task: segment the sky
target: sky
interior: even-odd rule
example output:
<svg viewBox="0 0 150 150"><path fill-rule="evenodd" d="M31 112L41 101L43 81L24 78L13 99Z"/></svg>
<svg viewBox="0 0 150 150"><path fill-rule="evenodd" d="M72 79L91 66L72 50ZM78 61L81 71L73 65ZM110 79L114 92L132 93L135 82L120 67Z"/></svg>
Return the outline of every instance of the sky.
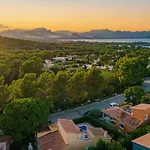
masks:
<svg viewBox="0 0 150 150"><path fill-rule="evenodd" d="M31 29L33 28L44 27L53 31L58 30L66 30L82 32L88 31L94 29L105 29L131 31L143 31L150 30L150 0L0 0L0 30L3 30L17 28Z"/></svg>

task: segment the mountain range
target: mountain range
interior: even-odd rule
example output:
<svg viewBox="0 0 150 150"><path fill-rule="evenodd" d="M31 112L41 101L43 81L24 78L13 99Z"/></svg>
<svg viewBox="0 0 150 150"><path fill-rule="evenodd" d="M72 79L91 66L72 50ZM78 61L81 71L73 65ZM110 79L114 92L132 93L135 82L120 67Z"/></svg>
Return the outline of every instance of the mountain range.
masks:
<svg viewBox="0 0 150 150"><path fill-rule="evenodd" d="M92 30L88 32L73 32L66 30L54 31L53 33L52 31L45 28L37 28L33 29L19 29L7 30L0 32L0 36L4 37L8 37L12 38L29 40L38 41L42 41L47 42L59 40L68 39L115 39L140 38L150 38L150 31L138 31L134 32L128 31L112 31L107 29L99 30Z"/></svg>

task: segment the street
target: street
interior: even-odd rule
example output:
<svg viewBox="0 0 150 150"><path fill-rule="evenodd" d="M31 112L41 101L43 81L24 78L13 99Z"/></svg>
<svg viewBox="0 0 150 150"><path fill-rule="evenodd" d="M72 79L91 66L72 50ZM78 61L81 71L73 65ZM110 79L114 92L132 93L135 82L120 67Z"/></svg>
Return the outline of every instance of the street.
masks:
<svg viewBox="0 0 150 150"><path fill-rule="evenodd" d="M102 110L103 109L108 107L109 105L109 103L114 102L119 104L123 102L125 99L125 97L123 95L124 94L119 95L100 101L102 102L97 102L89 104L84 106L78 107L77 108L65 111L52 114L51 113L49 119L52 121L56 122L58 118L59 119L73 119L81 117L83 113L84 113L89 110L96 109Z"/></svg>
<svg viewBox="0 0 150 150"><path fill-rule="evenodd" d="M52 121L56 122L58 118L59 119L73 119L81 117L83 113L84 113L89 110L96 109L97 109L101 110L108 107L109 105L109 103L114 102L119 104L123 102L125 99L125 98L122 93L121 95L119 95L100 101L102 102L97 102L93 103L83 106L78 107L73 109L61 112L50 114L50 115L49 119ZM143 89L144 87L145 92L146 92L150 91L150 78L145 78L145 80L143 84L142 85Z"/></svg>

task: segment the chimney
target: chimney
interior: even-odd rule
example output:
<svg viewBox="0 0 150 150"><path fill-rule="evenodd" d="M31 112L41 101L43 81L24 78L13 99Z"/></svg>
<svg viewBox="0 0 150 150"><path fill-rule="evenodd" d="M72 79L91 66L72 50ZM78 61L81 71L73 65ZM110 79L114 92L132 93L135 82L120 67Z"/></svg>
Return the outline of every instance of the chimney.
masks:
<svg viewBox="0 0 150 150"><path fill-rule="evenodd" d="M105 131L104 132L104 137L107 137L107 133L109 132Z"/></svg>

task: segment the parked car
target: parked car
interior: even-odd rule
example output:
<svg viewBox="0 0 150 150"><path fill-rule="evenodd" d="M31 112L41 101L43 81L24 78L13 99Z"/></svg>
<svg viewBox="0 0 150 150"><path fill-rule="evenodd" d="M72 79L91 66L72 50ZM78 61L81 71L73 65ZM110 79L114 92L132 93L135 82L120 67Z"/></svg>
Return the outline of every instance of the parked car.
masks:
<svg viewBox="0 0 150 150"><path fill-rule="evenodd" d="M53 122L55 121L50 120L46 123L49 124L55 123Z"/></svg>
<svg viewBox="0 0 150 150"><path fill-rule="evenodd" d="M90 111L86 111L83 115L84 116L88 115Z"/></svg>
<svg viewBox="0 0 150 150"><path fill-rule="evenodd" d="M109 108L118 106L119 104L112 102L114 103L110 103L109 105Z"/></svg>

